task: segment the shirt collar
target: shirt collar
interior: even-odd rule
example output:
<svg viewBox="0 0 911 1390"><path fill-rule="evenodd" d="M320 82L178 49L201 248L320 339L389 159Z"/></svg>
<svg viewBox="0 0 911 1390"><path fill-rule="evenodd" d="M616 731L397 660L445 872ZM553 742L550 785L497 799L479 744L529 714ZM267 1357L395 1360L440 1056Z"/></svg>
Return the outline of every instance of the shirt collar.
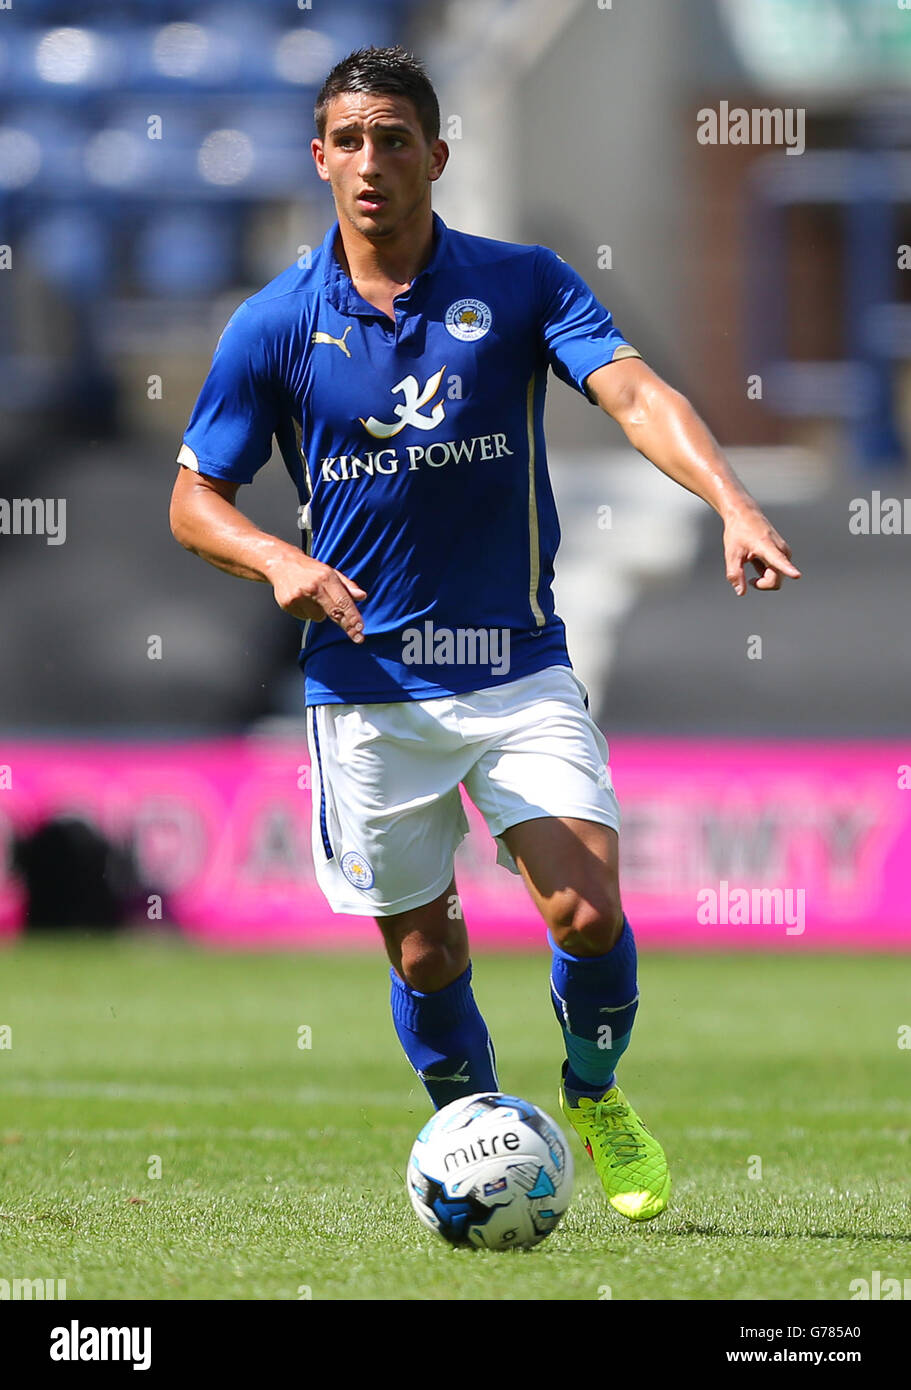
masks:
<svg viewBox="0 0 911 1390"><path fill-rule="evenodd" d="M322 244L324 261L323 286L326 298L342 313L381 313L373 306L368 306L354 288L352 281L340 264L335 253L335 247L339 224L337 219L327 232ZM431 257L427 264L415 277L409 290L404 292L401 297L408 298L419 281L435 272L441 263L448 240L449 229L437 213L433 212L434 241Z"/></svg>

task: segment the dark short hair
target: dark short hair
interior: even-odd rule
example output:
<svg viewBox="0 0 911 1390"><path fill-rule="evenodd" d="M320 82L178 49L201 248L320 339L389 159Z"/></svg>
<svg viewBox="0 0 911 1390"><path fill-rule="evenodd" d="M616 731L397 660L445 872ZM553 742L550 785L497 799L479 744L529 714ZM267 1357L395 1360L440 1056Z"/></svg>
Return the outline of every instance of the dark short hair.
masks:
<svg viewBox="0 0 911 1390"><path fill-rule="evenodd" d="M407 98L414 105L424 136L430 144L440 136L440 111L437 96L422 64L401 46L379 48L373 46L352 52L332 69L319 92L314 113L319 139L325 138L329 103L338 96L353 92L376 93Z"/></svg>

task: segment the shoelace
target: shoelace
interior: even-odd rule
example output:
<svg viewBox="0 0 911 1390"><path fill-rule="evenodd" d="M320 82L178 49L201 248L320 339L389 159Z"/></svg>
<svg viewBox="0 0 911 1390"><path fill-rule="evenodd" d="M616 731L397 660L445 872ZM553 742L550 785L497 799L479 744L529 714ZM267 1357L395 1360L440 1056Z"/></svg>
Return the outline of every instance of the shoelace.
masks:
<svg viewBox="0 0 911 1390"><path fill-rule="evenodd" d="M634 1130L619 1125L605 1124L598 1135L608 1146L619 1164L633 1162L645 1153L645 1145ZM601 1125L606 1117L627 1118L628 1107L617 1102L597 1101L591 1108L585 1107L587 1114L596 1124Z"/></svg>

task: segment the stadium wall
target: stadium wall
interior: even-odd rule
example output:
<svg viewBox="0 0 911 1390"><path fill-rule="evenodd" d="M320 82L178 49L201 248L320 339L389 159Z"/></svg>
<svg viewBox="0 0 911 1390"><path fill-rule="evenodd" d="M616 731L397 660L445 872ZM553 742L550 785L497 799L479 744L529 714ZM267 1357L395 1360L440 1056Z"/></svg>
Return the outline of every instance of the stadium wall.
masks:
<svg viewBox="0 0 911 1390"><path fill-rule="evenodd" d="M646 741L616 740L611 769L623 812L621 879L626 910L643 944L669 948L832 949L907 949L911 944L911 772L898 745L880 742L843 744ZM231 740L182 744L17 744L0 753L0 835L4 866L0 878L0 933L10 938L23 928L24 893L11 868L13 839L58 815L78 814L135 851L142 882L155 886L177 926L198 942L241 947L316 947L376 944L373 919L332 915L316 885L310 848L311 777L308 757L297 740ZM474 807L466 803L472 829L457 857L457 883L475 946L530 948L543 945L543 930L519 879L495 864L495 847ZM161 914L151 901L141 926L155 927Z"/></svg>

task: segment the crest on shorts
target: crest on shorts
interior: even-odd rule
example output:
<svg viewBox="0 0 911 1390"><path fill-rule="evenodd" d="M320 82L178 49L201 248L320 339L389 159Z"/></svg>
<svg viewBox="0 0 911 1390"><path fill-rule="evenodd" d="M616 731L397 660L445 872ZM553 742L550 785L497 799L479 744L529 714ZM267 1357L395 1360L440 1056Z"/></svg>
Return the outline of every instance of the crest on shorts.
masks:
<svg viewBox="0 0 911 1390"><path fill-rule="evenodd" d="M354 886L359 889L368 890L374 885L374 872L365 857L357 851L348 851L341 857L340 866L346 879Z"/></svg>
<svg viewBox="0 0 911 1390"><path fill-rule="evenodd" d="M492 324L492 312L486 304L476 299L463 299L452 304L445 313L445 325L448 331L453 337L466 342L478 341L488 333Z"/></svg>

